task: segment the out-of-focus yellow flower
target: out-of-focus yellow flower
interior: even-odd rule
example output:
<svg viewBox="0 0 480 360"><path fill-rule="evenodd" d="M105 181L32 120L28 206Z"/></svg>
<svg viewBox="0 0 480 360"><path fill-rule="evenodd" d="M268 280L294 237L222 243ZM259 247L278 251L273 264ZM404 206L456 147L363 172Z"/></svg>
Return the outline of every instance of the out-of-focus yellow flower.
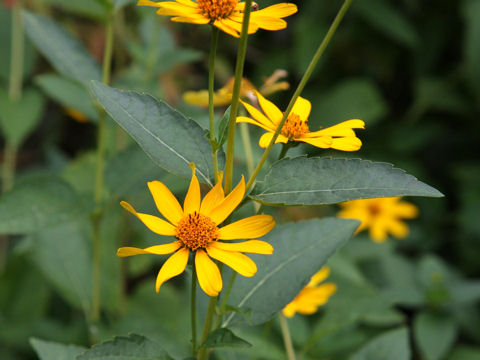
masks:
<svg viewBox="0 0 480 360"><path fill-rule="evenodd" d="M344 151L357 151L362 145L361 139L357 138L353 129L364 129L365 125L363 121L358 119L352 119L330 127L311 133L308 124L308 120L311 110L311 103L306 98L298 97L280 133L275 142L287 143L289 141L304 142L320 148L331 148ZM283 114L274 104L266 99L259 92L255 92L263 113L253 106L247 103L242 101L243 104L252 118L241 116L236 119L237 122L246 122L260 127L268 131L260 139L259 144L261 148L266 148L272 139L275 132L281 121Z"/></svg>
<svg viewBox="0 0 480 360"><path fill-rule="evenodd" d="M80 123L86 123L89 121L87 117L81 112L73 108L65 108L64 111L67 115L75 120Z"/></svg>
<svg viewBox="0 0 480 360"><path fill-rule="evenodd" d="M398 238L405 238L409 233L409 229L406 223L400 219L411 219L418 216L418 208L414 205L406 201L401 201L401 197L391 197L389 198L379 198L355 200L346 202L341 204L342 209L338 214L339 217L361 220L361 224L357 231L358 232L369 228L369 233L372 240L379 243L386 241L389 233Z"/></svg>
<svg viewBox="0 0 480 360"><path fill-rule="evenodd" d="M158 7L157 15L172 16L171 20L177 22L183 22L197 24L210 24L235 37L239 37L241 33L245 3L237 0L197 0L196 2L189 0L183 0L156 2L148 0L139 0L137 5ZM287 27L287 23L282 18L287 17L297 12L297 6L290 3L281 3L270 6L264 9L258 9L258 4L252 3L253 11L251 12L248 33L250 34L254 33L259 29L271 30L274 31L283 29Z"/></svg>
<svg viewBox="0 0 480 360"><path fill-rule="evenodd" d="M235 209L243 199L245 192L245 183L243 178L231 193L225 197L221 179L201 200L200 187L198 180L195 174L195 168L192 163L192 179L182 207L167 187L160 181L149 182L148 186L159 211L168 221L155 216L136 212L134 208L126 202L122 201L121 205L139 219L152 231L160 235L177 237L175 241L171 243L153 246L143 249L131 247L123 247L117 250L117 256L122 257L144 254L152 254L161 255L173 253L163 265L158 274L156 282L157 293L164 282L182 273L185 269L191 252L195 252L195 268L199 283L204 292L211 296L217 296L222 288L222 279L217 265L210 258L223 262L237 272L246 277L252 277L257 271L256 263L242 253L273 254L273 248L269 243L257 240L252 240L240 242L226 242L218 240L230 240L258 238L269 232L275 225L274 219L268 215L255 215L235 222L222 227L218 227Z"/></svg>
<svg viewBox="0 0 480 360"><path fill-rule="evenodd" d="M281 312L287 317L293 317L297 311L299 314L309 315L314 313L317 311L318 307L324 305L328 300L337 290L337 286L333 283L327 283L319 284L322 282L330 275L330 269L326 266L314 275L313 275L310 281L306 287L302 289L292 302L289 303Z"/></svg>
<svg viewBox="0 0 480 360"><path fill-rule="evenodd" d="M259 91L261 93L266 96L279 91L289 89L289 83L285 81L278 81L282 78L286 77L287 73L283 70L276 70L270 77L265 80ZM227 106L231 104L234 84L234 77L231 77L227 83L220 89L215 92L213 98L213 102L214 106ZM208 98L208 90L202 90L198 91L188 91L183 94L183 99L187 104L203 107L208 107L209 103ZM251 95L257 90L253 84L247 78L242 78L240 93L240 97L245 99Z"/></svg>

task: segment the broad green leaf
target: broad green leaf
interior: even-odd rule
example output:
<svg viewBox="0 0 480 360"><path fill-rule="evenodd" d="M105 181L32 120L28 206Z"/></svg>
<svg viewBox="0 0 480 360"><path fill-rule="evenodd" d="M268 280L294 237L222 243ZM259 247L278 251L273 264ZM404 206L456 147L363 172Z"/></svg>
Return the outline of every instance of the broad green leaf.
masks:
<svg viewBox="0 0 480 360"><path fill-rule="evenodd" d="M0 199L0 234L25 234L30 233L58 224L64 223L75 219L82 215L86 211L82 207L77 196L69 185L62 181L56 178L46 177L38 177L24 180L20 182L9 192L4 194Z"/></svg>
<svg viewBox="0 0 480 360"><path fill-rule="evenodd" d="M389 331L375 338L366 345L350 358L350 360L411 360L411 352L409 344L408 333L407 329L403 328Z"/></svg>
<svg viewBox="0 0 480 360"><path fill-rule="evenodd" d="M164 102L157 100L146 94L142 94L132 91L123 91L106 86L98 82L92 82L91 87L95 97L111 117L133 137L154 162L169 172L187 178L191 176L190 162L195 163L199 181L212 185L214 177L210 144L202 128L193 121L188 119ZM219 156L220 163L218 168L223 168L223 157Z"/></svg>
<svg viewBox="0 0 480 360"><path fill-rule="evenodd" d="M274 255L253 255L252 257L257 265L258 271L253 278L238 277L229 299L229 304L238 308L247 308L252 310L251 323L256 324L264 323L289 303L309 281L311 276L321 268L332 254L350 238L360 222L351 220L332 218L316 219L290 224L276 226L271 232L261 239L274 245ZM235 318L238 322L242 318L236 314L229 314L222 326L227 326Z"/></svg>
<svg viewBox="0 0 480 360"><path fill-rule="evenodd" d="M480 49L478 45L480 42L480 18L478 15L480 11L480 0L471 0L469 1L463 1L463 13L465 24L464 52L465 72L466 70L465 78L470 82L470 86L476 91L476 95L480 98L480 84L478 80L480 76Z"/></svg>
<svg viewBox="0 0 480 360"><path fill-rule="evenodd" d="M83 310L88 315L91 309L92 289L92 279L91 238L91 229L87 221L79 221L77 222L65 222L61 224L36 233L32 236L33 246L33 250L30 255L33 261L44 275L55 287L64 298L72 305Z"/></svg>
<svg viewBox="0 0 480 360"><path fill-rule="evenodd" d="M284 205L318 205L338 203L350 200L381 197L404 196L416 196L439 197L443 196L439 191L423 183L400 169L394 168L390 164L358 159L316 158L297 157L292 159L284 159L273 164L266 175L264 180L259 182L250 196L255 200L265 204Z"/></svg>
<svg viewBox="0 0 480 360"><path fill-rule="evenodd" d="M457 333L457 326L453 319L439 314L424 312L417 315L414 321L413 327L415 339L426 360L437 360L444 359L445 356L450 350L454 344Z"/></svg>
<svg viewBox="0 0 480 360"><path fill-rule="evenodd" d="M452 354L448 359L449 360L476 360L480 359L480 347L475 347L467 346L463 345L456 348Z"/></svg>
<svg viewBox="0 0 480 360"><path fill-rule="evenodd" d="M230 330L226 328L219 328L210 333L207 338L204 342L199 348L223 348L227 347L232 348L247 348L252 346L250 343L238 337Z"/></svg>
<svg viewBox="0 0 480 360"><path fill-rule="evenodd" d="M105 6L98 0L78 0L74 1L62 0L36 0L39 2L44 3L44 6L48 6L52 8L59 9L66 12L79 15L86 16L90 18L98 20L102 20L107 14Z"/></svg>
<svg viewBox="0 0 480 360"><path fill-rule="evenodd" d="M129 360L171 360L171 358L160 345L142 336L134 334L131 334L127 336L120 336L100 344L94 346L88 351L81 355L77 356L76 360L112 360L116 359Z"/></svg>
<svg viewBox="0 0 480 360"><path fill-rule="evenodd" d="M55 74L46 74L35 77L35 83L51 98L62 106L63 106L65 110L76 110L89 119L96 122L99 113L92 103L91 98L87 90L77 82Z"/></svg>
<svg viewBox="0 0 480 360"><path fill-rule="evenodd" d="M20 146L25 139L34 129L38 123L42 115L45 103L43 96L36 90L32 89L27 89L19 100L15 102L10 101L7 91L0 89L0 127L2 132L11 143L16 146Z"/></svg>
<svg viewBox="0 0 480 360"><path fill-rule="evenodd" d="M69 345L53 342L46 341L39 339L35 338L31 338L30 341L31 346L33 347L38 356L40 360L75 360L77 355L81 354L88 349L74 345Z"/></svg>
<svg viewBox="0 0 480 360"><path fill-rule="evenodd" d="M24 12L26 33L43 56L48 59L51 64L60 74L78 81L84 84L91 80L101 80L101 71L99 65L78 40L61 26L52 20L43 16L27 12Z"/></svg>

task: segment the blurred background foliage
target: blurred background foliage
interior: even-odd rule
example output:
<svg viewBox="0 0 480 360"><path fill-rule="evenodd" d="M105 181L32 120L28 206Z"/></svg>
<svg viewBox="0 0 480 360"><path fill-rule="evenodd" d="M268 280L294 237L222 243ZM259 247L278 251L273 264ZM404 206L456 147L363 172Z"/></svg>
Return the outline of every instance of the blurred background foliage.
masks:
<svg viewBox="0 0 480 360"><path fill-rule="evenodd" d="M390 162L445 193L445 199L409 199L420 207L420 218L409 222L411 233L406 240L375 244L363 233L353 238L329 263L338 292L318 314L307 317L297 315L290 322L296 348L307 359L378 359L374 355L388 348L388 359L480 360L480 225L480 121L480 0L434 1L356 0L303 95L313 103L310 128L319 129L353 117L363 119L368 127L360 135L364 145L360 151L347 156ZM91 228L85 216L92 207L97 112L86 87L87 80L100 76L99 64L81 65L76 73L63 70L37 52L30 39L25 40L24 91L20 105L12 106L7 93L10 64L11 1L3 0L0 6L0 123L2 148L8 143L18 148L16 190L35 178L41 188L38 193L4 194L0 207L0 219L12 219L0 232L14 235L0 241L0 358L4 360L36 359L30 338L89 346L86 318L91 301ZM125 243L150 244L155 238L118 206L119 199L135 198L135 205L148 213L154 210L144 183L153 178L161 179L177 194L188 185L156 167L130 139L110 123L109 156L106 173L109 202L102 228L102 289L103 321L92 331L96 342L116 334L141 333L162 344L172 356L187 356L189 343L186 279L177 279L156 295L153 290L153 274L160 264L148 256L120 262L115 256L116 248ZM207 111L182 102L183 91L206 89L209 29L173 23L154 15L151 9L137 8L132 0L117 0L113 86L147 92L166 101L206 127ZM299 13L288 19L288 30L277 32L260 32L250 38L245 74L257 88L277 69L285 69L292 87L297 84L314 51L342 2L338 0L298 0ZM108 3L101 0L26 0L28 10L52 18L100 63L105 35L102 24ZM255 346L252 350L218 351L217 359L285 359L278 322L272 321L260 327L237 329L238 334ZM231 37L220 36L216 88L222 87L232 75L237 43ZM336 214L336 207L267 209L282 221ZM15 213L15 203L32 203L33 221ZM346 156L305 147L292 149L290 155L307 151L312 155ZM53 209L65 209L63 217L51 225L44 215ZM281 108L285 108L291 92L286 91L270 97ZM256 143L261 132L250 127L255 157L261 153ZM32 42L53 40L29 30ZM42 355L42 341L31 340L36 351ZM238 151L238 168L244 167L243 150ZM261 7L275 2L262 0Z"/></svg>

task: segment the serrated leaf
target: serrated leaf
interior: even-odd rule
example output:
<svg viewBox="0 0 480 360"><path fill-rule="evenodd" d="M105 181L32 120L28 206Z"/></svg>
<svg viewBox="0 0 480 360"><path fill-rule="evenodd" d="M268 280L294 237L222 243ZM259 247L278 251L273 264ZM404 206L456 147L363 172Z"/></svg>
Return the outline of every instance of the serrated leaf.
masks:
<svg viewBox="0 0 480 360"><path fill-rule="evenodd" d="M426 360L439 360L444 358L454 344L458 329L456 324L453 319L439 314L435 314L426 312L422 312L416 316L413 326L415 339Z"/></svg>
<svg viewBox="0 0 480 360"><path fill-rule="evenodd" d="M339 203L350 200L381 197L406 196L415 196L438 197L443 196L439 191L420 181L400 169L395 168L390 164L358 159L316 158L297 157L292 159L287 158L273 164L266 175L264 180L259 182L250 196L255 200L266 204L283 205L319 205Z"/></svg>
<svg viewBox="0 0 480 360"><path fill-rule="evenodd" d="M131 334L127 336L120 336L100 344L94 346L88 351L76 358L78 360L114 360L118 359L127 360L173 360L160 345L142 336L134 334Z"/></svg>
<svg viewBox="0 0 480 360"><path fill-rule="evenodd" d="M352 360L411 360L411 352L409 344L408 333L407 329L401 327L400 329L389 331L375 338L368 343L349 359Z"/></svg>
<svg viewBox="0 0 480 360"><path fill-rule="evenodd" d="M169 172L187 178L191 177L190 161L195 163L199 181L212 185L214 178L210 143L206 138L203 129L193 121L188 119L167 104L148 95L132 91L123 91L106 86L98 82L92 82L91 87L95 97L111 117L131 135L154 162ZM223 168L222 156L219 156L220 163L219 168Z"/></svg>
<svg viewBox="0 0 480 360"><path fill-rule="evenodd" d="M252 309L252 315L249 322L254 325L264 323L289 303L309 281L311 276L321 268L332 254L348 240L359 225L359 221L333 218L324 218L277 226L261 239L272 244L274 248L274 254L270 256L262 255L251 255L257 265L258 271L253 278L238 277L236 281L228 302L235 307ZM229 314L222 326L226 326L235 320L240 321L241 317L235 314Z"/></svg>
<svg viewBox="0 0 480 360"><path fill-rule="evenodd" d="M97 62L87 51L84 46L61 26L52 20L43 16L24 11L25 25L26 33L43 56L48 59L51 64L60 74L78 81L84 84L91 80L101 80L101 71Z"/></svg>
<svg viewBox="0 0 480 360"><path fill-rule="evenodd" d="M38 356L40 360L75 360L77 355L79 355L84 352L86 348L74 345L70 345L47 341L35 338L31 338L30 341L31 346L33 347Z"/></svg>
<svg viewBox="0 0 480 360"><path fill-rule="evenodd" d="M238 337L230 330L226 328L219 328L210 333L204 343L199 348L248 348L252 346L250 343Z"/></svg>

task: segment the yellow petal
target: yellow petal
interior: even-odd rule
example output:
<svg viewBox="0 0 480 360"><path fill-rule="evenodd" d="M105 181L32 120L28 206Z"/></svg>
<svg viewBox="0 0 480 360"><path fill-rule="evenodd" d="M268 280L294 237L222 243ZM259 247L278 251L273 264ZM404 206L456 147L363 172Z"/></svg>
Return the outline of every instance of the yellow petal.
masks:
<svg viewBox="0 0 480 360"><path fill-rule="evenodd" d="M261 254L268 255L273 254L273 246L266 242L257 240L252 240L236 243L227 243L216 241L210 243L209 247L214 247L221 250L251 253Z"/></svg>
<svg viewBox="0 0 480 360"><path fill-rule="evenodd" d="M289 16L297 12L298 11L297 6L291 3L279 3L257 11L252 12L251 16L254 18L257 17L272 17L281 18Z"/></svg>
<svg viewBox="0 0 480 360"><path fill-rule="evenodd" d="M234 29L233 29L219 20L215 20L213 24L215 26L226 33L234 37L238 38L240 37L240 33Z"/></svg>
<svg viewBox="0 0 480 360"><path fill-rule="evenodd" d="M282 311L283 315L284 315L289 318L293 317L295 315L296 311L296 304L294 299L293 301L288 304Z"/></svg>
<svg viewBox="0 0 480 360"><path fill-rule="evenodd" d="M409 233L409 229L407 225L403 222L395 219L391 219L387 224L388 229L391 234L397 238L403 238L407 237Z"/></svg>
<svg viewBox="0 0 480 360"><path fill-rule="evenodd" d="M306 138L302 137L302 138L298 140L309 144L319 148L330 148L333 142L332 138L328 136L321 136L323 137L313 138Z"/></svg>
<svg viewBox="0 0 480 360"><path fill-rule="evenodd" d="M323 281L328 277L330 273L330 269L328 266L324 266L324 267L311 277L311 279L308 285L310 286L314 286L317 285Z"/></svg>
<svg viewBox="0 0 480 360"><path fill-rule="evenodd" d="M223 284L221 275L217 266L208 256L203 250L200 249L196 251L195 264L197 276L200 286L204 292L213 297L218 295L222 288Z"/></svg>
<svg viewBox="0 0 480 360"><path fill-rule="evenodd" d="M255 95L257 96L259 103L263 111L266 115L274 124L279 124L283 116L283 113L271 102L265 98L257 91L255 91Z"/></svg>
<svg viewBox="0 0 480 360"><path fill-rule="evenodd" d="M255 23L257 26L259 28L271 31L276 31L284 29L287 27L287 22L281 19L270 17L261 17L259 16L252 19L252 23Z"/></svg>
<svg viewBox="0 0 480 360"><path fill-rule="evenodd" d="M273 138L274 132L269 132L262 135L259 141L259 146L263 148L267 148ZM288 142L288 138L284 136L281 134L280 133L275 142L276 143L286 143Z"/></svg>
<svg viewBox="0 0 480 360"><path fill-rule="evenodd" d="M203 24L207 24L211 21L207 18L205 18L201 16L175 16L170 19L171 21L185 23L200 24L205 25ZM170 14L168 15L172 15L174 14ZM161 14L164 15L166 14Z"/></svg>
<svg viewBox="0 0 480 360"><path fill-rule="evenodd" d="M258 238L266 234L274 228L275 222L272 216L268 215L255 215L235 222L219 229L219 239L223 240L244 239Z"/></svg>
<svg viewBox="0 0 480 360"><path fill-rule="evenodd" d="M240 203L243 199L245 192L245 181L243 176L238 184L227 197L210 212L205 215L210 217L213 222L217 225L221 224L235 209Z"/></svg>
<svg viewBox="0 0 480 360"><path fill-rule="evenodd" d="M308 100L301 97L298 97L292 109L291 113L294 114L298 115L302 121L307 121L309 117L311 110L311 104Z"/></svg>
<svg viewBox="0 0 480 360"><path fill-rule="evenodd" d="M385 224L384 221L380 220L380 222L377 218L377 220L372 222L369 233L373 241L380 243L385 242L387 239L387 232L385 228Z"/></svg>
<svg viewBox="0 0 480 360"><path fill-rule="evenodd" d="M165 281L182 273L185 269L188 261L189 255L189 250L186 248L182 248L168 258L161 268L158 274L156 282L156 292L159 292L160 288Z"/></svg>
<svg viewBox="0 0 480 360"><path fill-rule="evenodd" d="M242 116L236 118L236 122L239 123L249 123L260 127L270 132L273 131L271 127L268 127L257 121L248 117Z"/></svg>
<svg viewBox="0 0 480 360"><path fill-rule="evenodd" d="M418 208L414 204L404 201L399 201L392 210L392 213L399 217L406 218L413 218L417 217L419 212Z"/></svg>
<svg viewBox="0 0 480 360"><path fill-rule="evenodd" d="M173 224L177 225L179 220L183 218L184 214L182 209L179 203L175 197L170 191L162 182L158 181L153 181L148 183L148 186L153 197L158 210L163 216Z"/></svg>
<svg viewBox="0 0 480 360"><path fill-rule="evenodd" d="M247 256L239 252L234 252L222 250L219 249L214 246L208 246L207 251L208 255L213 258L222 262L240 274L247 277L252 277L257 271L257 267L255 263Z"/></svg>
<svg viewBox="0 0 480 360"><path fill-rule="evenodd" d="M208 216L213 209L224 200L224 191L222 186L223 176L223 172L221 172L217 184L206 194L201 203L200 209L200 213L204 215Z"/></svg>
<svg viewBox="0 0 480 360"><path fill-rule="evenodd" d="M169 254L177 250L181 245L181 243L177 241L168 244L158 245L153 246L143 249L132 247L124 247L117 249L117 257L127 257L137 255L145 254L149 254L162 255Z"/></svg>
<svg viewBox="0 0 480 360"><path fill-rule="evenodd" d="M175 236L175 227L169 223L155 216L141 213L137 213L133 207L128 203L124 201L120 202L121 206L131 213L135 215L139 219L152 231L160 235L171 236Z"/></svg>
<svg viewBox="0 0 480 360"><path fill-rule="evenodd" d="M257 109L251 105L245 102L241 101L241 102L244 106L248 112L253 118L264 126L268 129L275 131L277 127L275 123L273 123L271 119L269 119L264 115Z"/></svg>
<svg viewBox="0 0 480 360"><path fill-rule="evenodd" d="M193 163L189 163L192 170L192 177L189 188L184 201L184 216L195 212L199 212L201 196L200 191L200 185L196 176L195 171L195 166Z"/></svg>
<svg viewBox="0 0 480 360"><path fill-rule="evenodd" d="M344 137L340 138L333 138L332 141L331 148L338 150L345 151L356 151L360 149L362 145L362 143L360 139L356 137Z"/></svg>

